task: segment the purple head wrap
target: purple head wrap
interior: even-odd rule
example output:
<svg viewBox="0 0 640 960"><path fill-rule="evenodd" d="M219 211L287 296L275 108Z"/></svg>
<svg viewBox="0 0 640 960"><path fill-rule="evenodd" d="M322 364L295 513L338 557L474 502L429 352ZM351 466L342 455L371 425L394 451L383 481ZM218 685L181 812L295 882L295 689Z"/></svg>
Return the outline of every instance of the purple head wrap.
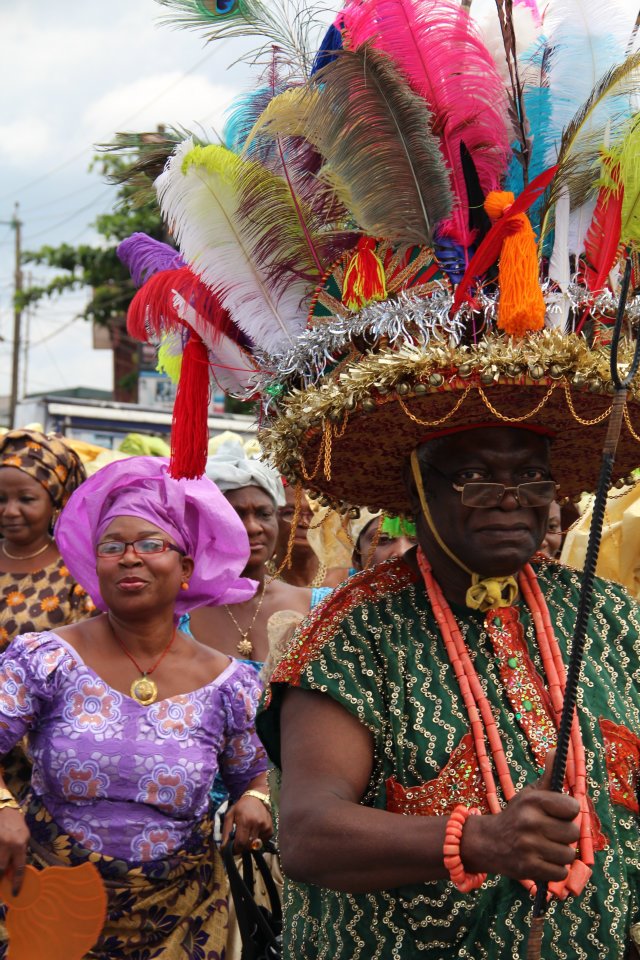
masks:
<svg viewBox="0 0 640 960"><path fill-rule="evenodd" d="M237 514L213 482L205 477L197 480L174 479L168 474L169 460L157 457L133 457L111 463L99 470L74 492L62 512L55 528L56 543L72 577L86 589L99 609L105 610L106 606L100 594L96 566L95 547L107 527L118 516L132 516L146 520L166 532L194 563L194 570L189 582L189 589L180 593L176 600L175 612L178 616L199 606L241 602L255 595L256 582L240 576L250 556L247 533Z"/></svg>

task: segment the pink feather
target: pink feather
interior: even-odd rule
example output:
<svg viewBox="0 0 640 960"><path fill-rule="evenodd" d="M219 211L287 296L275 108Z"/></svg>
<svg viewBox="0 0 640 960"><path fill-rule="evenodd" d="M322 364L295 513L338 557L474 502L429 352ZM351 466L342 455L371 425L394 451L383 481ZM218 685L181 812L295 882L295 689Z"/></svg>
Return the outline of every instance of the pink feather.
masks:
<svg viewBox="0 0 640 960"><path fill-rule="evenodd" d="M415 92L425 99L433 115L433 131L440 139L442 153L449 171L455 201L452 216L440 226L441 233L466 247L470 246L474 237L469 225L467 196L460 147L463 141L472 158L484 193L498 188L506 172L510 154L510 138L506 118L508 113L505 91L497 68L466 10L453 0L365 0L360 4L352 3L344 13L346 42L355 47L372 40L374 45L388 54Z"/></svg>
<svg viewBox="0 0 640 960"><path fill-rule="evenodd" d="M541 26L543 21L537 5L536 0L515 0L514 5L517 6L524 6L530 10L535 24L538 28Z"/></svg>

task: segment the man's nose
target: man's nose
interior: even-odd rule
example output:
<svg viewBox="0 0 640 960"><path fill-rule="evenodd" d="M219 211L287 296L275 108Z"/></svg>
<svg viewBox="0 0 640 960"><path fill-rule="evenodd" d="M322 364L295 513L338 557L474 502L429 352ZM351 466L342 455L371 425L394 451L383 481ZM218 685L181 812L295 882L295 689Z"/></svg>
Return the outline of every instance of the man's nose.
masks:
<svg viewBox="0 0 640 960"><path fill-rule="evenodd" d="M511 510L518 509L521 507L517 493L517 487L513 486L507 486L499 506L504 510Z"/></svg>

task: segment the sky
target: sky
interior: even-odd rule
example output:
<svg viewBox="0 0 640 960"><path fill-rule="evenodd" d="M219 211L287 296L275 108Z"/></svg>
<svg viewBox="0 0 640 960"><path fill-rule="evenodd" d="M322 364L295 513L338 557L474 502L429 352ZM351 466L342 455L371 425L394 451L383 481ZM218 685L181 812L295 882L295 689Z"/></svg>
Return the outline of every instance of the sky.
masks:
<svg viewBox="0 0 640 960"><path fill-rule="evenodd" d="M250 84L250 69L243 63L232 65L244 48L238 40L206 44L203 35L193 30L178 29L159 22L166 10L153 0L55 0L0 0L0 338L0 396L10 392L13 321L12 302L15 233L11 226L16 202L22 227L22 249L34 250L46 245L96 243L100 240L92 225L95 217L112 209L117 188L104 182L97 172L88 172L96 143L109 141L116 131L153 129L161 122L221 130L229 101ZM79 386L112 388L111 352L92 349L92 326L77 317L88 297L84 292L48 300L22 323L30 338L26 368L23 360L20 381L21 394ZM37 283L46 277L41 268L25 266L25 282Z"/></svg>

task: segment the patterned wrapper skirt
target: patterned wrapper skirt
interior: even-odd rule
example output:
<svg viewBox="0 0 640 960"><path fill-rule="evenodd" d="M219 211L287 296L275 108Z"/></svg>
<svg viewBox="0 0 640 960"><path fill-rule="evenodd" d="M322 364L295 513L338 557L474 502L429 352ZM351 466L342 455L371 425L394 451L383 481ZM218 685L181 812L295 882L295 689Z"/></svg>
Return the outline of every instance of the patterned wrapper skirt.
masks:
<svg viewBox="0 0 640 960"><path fill-rule="evenodd" d="M88 861L94 864L101 876L107 892L107 919L99 940L84 960L220 960L224 960L227 934L227 882L221 857L212 840L213 830L211 821L205 820L198 824L188 849L174 853L168 859L133 863L89 851L58 827L40 801L33 798L24 812L31 834L29 862L40 869L49 866L77 866ZM0 926L0 959L6 956L6 932Z"/></svg>

